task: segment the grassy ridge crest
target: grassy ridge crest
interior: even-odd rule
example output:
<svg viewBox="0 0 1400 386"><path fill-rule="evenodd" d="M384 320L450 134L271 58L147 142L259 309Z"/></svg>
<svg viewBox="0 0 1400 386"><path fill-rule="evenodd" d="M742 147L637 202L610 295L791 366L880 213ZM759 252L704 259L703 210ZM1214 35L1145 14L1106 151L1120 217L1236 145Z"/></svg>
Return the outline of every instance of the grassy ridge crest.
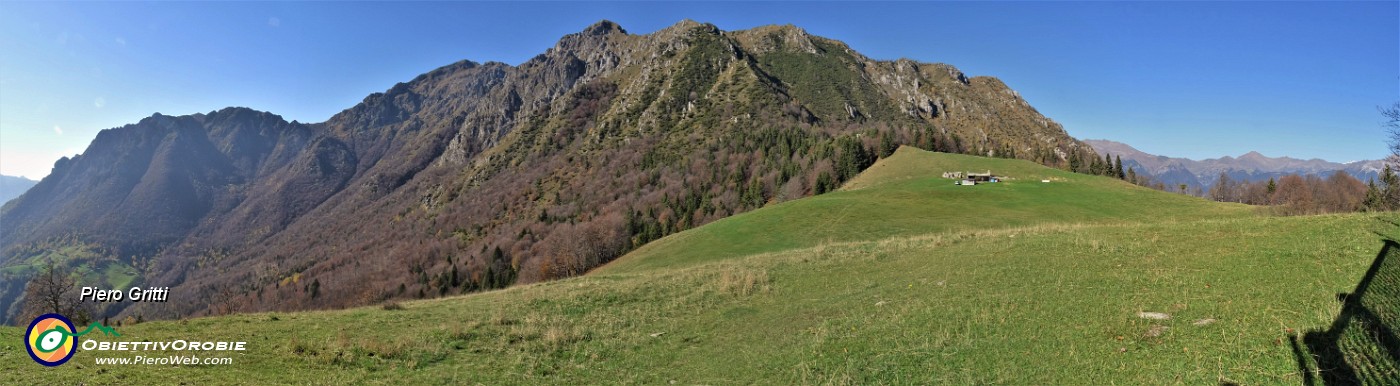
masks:
<svg viewBox="0 0 1400 386"><path fill-rule="evenodd" d="M812 246L824 243L880 239L974 229L990 229L1048 224L1113 221L1132 222L1253 216L1257 210L1249 206L1215 202L1152 190L1114 179L1067 172L1025 161L930 152L910 147L901 147L890 157L879 161L838 191L801 200L780 203L718 221L652 242L601 268L597 272L623 272L699 262ZM942 172L989 171L1010 178L1004 182L972 186L956 186L954 180L942 178Z"/></svg>

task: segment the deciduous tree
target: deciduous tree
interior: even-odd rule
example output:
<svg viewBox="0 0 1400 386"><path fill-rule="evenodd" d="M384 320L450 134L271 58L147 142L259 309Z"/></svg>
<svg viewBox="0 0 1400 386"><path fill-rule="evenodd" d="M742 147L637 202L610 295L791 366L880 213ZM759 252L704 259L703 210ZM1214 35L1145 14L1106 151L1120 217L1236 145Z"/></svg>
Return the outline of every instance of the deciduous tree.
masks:
<svg viewBox="0 0 1400 386"><path fill-rule="evenodd" d="M72 271L65 266L50 260L46 262L44 267L32 278L26 287L24 294L25 300L19 322L26 323L30 319L46 313L57 313L68 317L75 323L81 325L87 324L91 316L88 310L80 301Z"/></svg>

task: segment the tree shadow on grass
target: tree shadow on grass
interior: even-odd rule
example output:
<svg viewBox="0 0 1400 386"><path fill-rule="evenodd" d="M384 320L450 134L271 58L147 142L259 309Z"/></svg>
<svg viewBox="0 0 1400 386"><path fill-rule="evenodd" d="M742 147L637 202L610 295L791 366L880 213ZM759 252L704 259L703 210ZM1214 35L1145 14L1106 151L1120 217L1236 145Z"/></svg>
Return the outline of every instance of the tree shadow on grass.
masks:
<svg viewBox="0 0 1400 386"><path fill-rule="evenodd" d="M1351 294L1337 294L1343 305L1341 312L1327 330L1310 330L1303 335L1301 346L1297 335L1289 337L1299 370L1305 385L1317 385L1319 381L1324 385L1389 385L1400 384L1400 340L1395 333L1400 326L1400 255L1400 244L1386 237L1383 246L1365 275Z"/></svg>

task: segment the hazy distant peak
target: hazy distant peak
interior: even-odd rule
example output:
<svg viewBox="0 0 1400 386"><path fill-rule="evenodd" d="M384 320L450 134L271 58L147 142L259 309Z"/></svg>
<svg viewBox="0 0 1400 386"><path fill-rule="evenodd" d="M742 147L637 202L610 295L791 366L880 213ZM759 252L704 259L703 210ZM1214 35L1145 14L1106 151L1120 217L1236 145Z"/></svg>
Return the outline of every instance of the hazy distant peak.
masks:
<svg viewBox="0 0 1400 386"><path fill-rule="evenodd" d="M1120 154L1124 155L1133 154L1149 155L1127 144L1110 140L1102 139L1088 139L1082 141L1095 149L1098 153Z"/></svg>
<svg viewBox="0 0 1400 386"><path fill-rule="evenodd" d="M1238 157L1226 156L1199 160L1150 154L1142 152L1127 144L1106 140L1083 140L1101 154L1117 155L1122 157L1125 168L1132 168L1140 175L1152 176L1170 185L1181 184L1197 187L1208 188L1224 173L1237 180L1253 181L1279 177L1286 174L1313 174L1324 176L1337 171L1344 171L1361 180L1375 177L1385 161L1358 161L1342 164L1315 158L1304 160L1288 157L1270 157L1253 150Z"/></svg>
<svg viewBox="0 0 1400 386"><path fill-rule="evenodd" d="M21 176L12 176L0 175L0 206L12 199L19 196L37 183L37 181L30 180Z"/></svg>

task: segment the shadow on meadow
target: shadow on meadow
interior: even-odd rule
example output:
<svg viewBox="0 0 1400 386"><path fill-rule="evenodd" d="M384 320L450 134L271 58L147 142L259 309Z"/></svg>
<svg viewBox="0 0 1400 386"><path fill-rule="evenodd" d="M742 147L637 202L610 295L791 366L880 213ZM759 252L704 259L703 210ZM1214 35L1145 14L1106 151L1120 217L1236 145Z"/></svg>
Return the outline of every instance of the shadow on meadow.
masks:
<svg viewBox="0 0 1400 386"><path fill-rule="evenodd" d="M1400 341L1395 333L1400 327L1400 255L1400 245L1389 236L1382 234L1383 245L1366 273L1351 294L1344 293L1336 295L1342 303L1342 310L1328 329L1311 330L1302 335L1301 346L1297 335L1290 336L1292 348L1305 385L1393 385L1400 381Z"/></svg>

